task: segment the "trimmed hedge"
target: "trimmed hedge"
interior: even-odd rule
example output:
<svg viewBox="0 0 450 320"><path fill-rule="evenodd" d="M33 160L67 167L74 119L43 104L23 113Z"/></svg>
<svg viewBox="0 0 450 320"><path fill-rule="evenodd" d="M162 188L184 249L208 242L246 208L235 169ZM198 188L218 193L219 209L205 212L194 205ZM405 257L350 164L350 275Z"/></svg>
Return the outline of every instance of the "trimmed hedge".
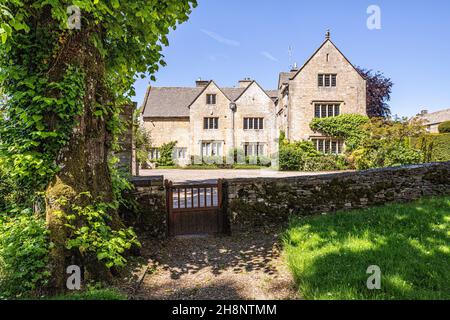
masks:
<svg viewBox="0 0 450 320"><path fill-rule="evenodd" d="M450 121L446 121L446 122L441 123L438 128L440 134L441 133L450 133Z"/></svg>
<svg viewBox="0 0 450 320"><path fill-rule="evenodd" d="M421 149L424 153L424 162L441 162L450 161L450 133L445 133L443 134L428 134L423 136L419 138L413 138L411 142L414 147Z"/></svg>

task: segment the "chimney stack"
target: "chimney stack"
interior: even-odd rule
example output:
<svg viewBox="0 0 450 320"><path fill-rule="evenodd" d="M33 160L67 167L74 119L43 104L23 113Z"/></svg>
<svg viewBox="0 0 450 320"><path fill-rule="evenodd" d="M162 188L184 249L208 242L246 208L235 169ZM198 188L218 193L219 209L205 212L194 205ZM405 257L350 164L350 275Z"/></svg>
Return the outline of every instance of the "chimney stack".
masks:
<svg viewBox="0 0 450 320"><path fill-rule="evenodd" d="M211 81L206 80L202 80L200 77L196 82L196 87L206 87L209 83Z"/></svg>
<svg viewBox="0 0 450 320"><path fill-rule="evenodd" d="M246 88L254 81L249 78L244 78L244 79L239 81L239 88Z"/></svg>

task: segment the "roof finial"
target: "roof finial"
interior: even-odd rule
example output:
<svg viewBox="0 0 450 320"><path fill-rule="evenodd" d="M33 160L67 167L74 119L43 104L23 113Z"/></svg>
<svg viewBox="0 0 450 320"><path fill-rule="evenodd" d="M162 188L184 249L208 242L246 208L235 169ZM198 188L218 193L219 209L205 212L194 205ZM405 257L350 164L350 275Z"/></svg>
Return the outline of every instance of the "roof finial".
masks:
<svg viewBox="0 0 450 320"><path fill-rule="evenodd" d="M326 35L326 39L329 40L331 36L330 29L327 29Z"/></svg>

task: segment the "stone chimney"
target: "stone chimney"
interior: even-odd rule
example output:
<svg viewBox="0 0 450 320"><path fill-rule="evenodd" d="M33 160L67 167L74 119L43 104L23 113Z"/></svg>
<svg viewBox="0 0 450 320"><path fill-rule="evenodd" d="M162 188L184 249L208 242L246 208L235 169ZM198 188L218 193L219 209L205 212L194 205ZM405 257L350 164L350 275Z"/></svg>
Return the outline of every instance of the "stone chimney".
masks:
<svg viewBox="0 0 450 320"><path fill-rule="evenodd" d="M202 80L200 77L196 82L196 87L206 87L209 83L211 81L206 80Z"/></svg>
<svg viewBox="0 0 450 320"><path fill-rule="evenodd" d="M246 88L254 81L249 78L244 78L244 79L239 81L239 88Z"/></svg>

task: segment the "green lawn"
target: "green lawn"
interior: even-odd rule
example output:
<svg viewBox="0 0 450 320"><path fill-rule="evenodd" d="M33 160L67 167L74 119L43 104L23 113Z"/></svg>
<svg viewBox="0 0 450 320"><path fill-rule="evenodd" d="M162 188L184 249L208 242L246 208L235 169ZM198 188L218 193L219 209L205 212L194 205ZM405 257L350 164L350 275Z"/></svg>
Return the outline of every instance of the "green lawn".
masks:
<svg viewBox="0 0 450 320"><path fill-rule="evenodd" d="M76 293L74 293L47 298L47 300L126 300L127 297L115 289L105 288L103 289L92 289Z"/></svg>
<svg viewBox="0 0 450 320"><path fill-rule="evenodd" d="M450 299L450 196L423 200L407 204L394 204L376 208L346 212L340 212L333 215L294 219L285 235L284 247L290 268L298 285L300 295L306 299ZM366 274L367 269L371 264L381 267L381 290L367 290L366 282L370 274Z"/></svg>

